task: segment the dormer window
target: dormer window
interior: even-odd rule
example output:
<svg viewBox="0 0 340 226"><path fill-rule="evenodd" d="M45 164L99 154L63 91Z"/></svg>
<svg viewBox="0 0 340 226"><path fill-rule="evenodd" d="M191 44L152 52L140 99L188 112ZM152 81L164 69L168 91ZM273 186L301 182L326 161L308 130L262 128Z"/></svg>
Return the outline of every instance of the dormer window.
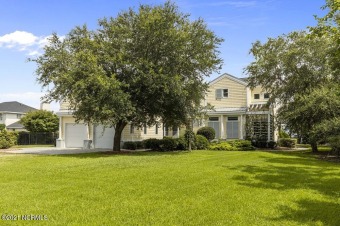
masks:
<svg viewBox="0 0 340 226"><path fill-rule="evenodd" d="M264 93L264 99L269 99L270 97L269 93Z"/></svg>
<svg viewBox="0 0 340 226"><path fill-rule="evenodd" d="M260 94L254 94L254 99L260 99Z"/></svg>

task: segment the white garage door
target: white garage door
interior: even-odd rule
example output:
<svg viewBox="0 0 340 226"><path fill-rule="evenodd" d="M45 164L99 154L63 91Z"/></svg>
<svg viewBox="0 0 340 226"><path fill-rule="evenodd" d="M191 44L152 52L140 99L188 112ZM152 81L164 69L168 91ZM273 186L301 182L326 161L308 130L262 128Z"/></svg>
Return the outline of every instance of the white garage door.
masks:
<svg viewBox="0 0 340 226"><path fill-rule="evenodd" d="M94 131L94 144L95 148L113 148L113 141L114 133L115 131L113 127L109 128L106 127L105 130L103 130L104 126L100 125L96 125Z"/></svg>
<svg viewBox="0 0 340 226"><path fill-rule="evenodd" d="M78 124L68 123L66 124L65 135L65 146L69 148L76 148L83 147L83 143L87 138L87 130L85 124Z"/></svg>

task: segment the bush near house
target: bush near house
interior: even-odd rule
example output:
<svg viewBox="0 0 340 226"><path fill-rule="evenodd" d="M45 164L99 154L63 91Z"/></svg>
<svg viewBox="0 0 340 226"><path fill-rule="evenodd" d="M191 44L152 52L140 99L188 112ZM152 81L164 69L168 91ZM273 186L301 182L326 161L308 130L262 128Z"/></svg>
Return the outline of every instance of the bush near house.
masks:
<svg viewBox="0 0 340 226"><path fill-rule="evenodd" d="M246 140L232 140L230 141L221 141L216 143L212 143L209 148L209 150L215 150L232 151L246 151L255 150L255 148L250 141Z"/></svg>
<svg viewBox="0 0 340 226"><path fill-rule="evenodd" d="M138 149L137 148L137 143L132 141L126 141L125 143L124 141L123 148L123 149L134 150Z"/></svg>
<svg viewBox="0 0 340 226"><path fill-rule="evenodd" d="M196 135L195 138L195 145L197 150L204 150L208 149L209 145L209 141L208 140L205 136L201 135Z"/></svg>
<svg viewBox="0 0 340 226"><path fill-rule="evenodd" d="M230 140L232 141L227 141L227 143L228 143L232 146L238 149L238 150L245 151L251 150L255 150L255 148L252 144L251 141L245 140Z"/></svg>
<svg viewBox="0 0 340 226"><path fill-rule="evenodd" d="M235 151L239 150L237 148L232 146L230 143L226 142L222 142L220 143L216 143L212 144L209 146L209 150L227 151Z"/></svg>
<svg viewBox="0 0 340 226"><path fill-rule="evenodd" d="M188 148L187 146L188 144L184 137L179 137L181 138L175 138L175 139L177 143L177 148L175 149L179 150L184 151L182 150L187 150Z"/></svg>
<svg viewBox="0 0 340 226"><path fill-rule="evenodd" d="M197 135L201 135L203 136L209 141L213 140L215 137L215 130L211 127L203 127L199 129L198 128Z"/></svg>
<svg viewBox="0 0 340 226"><path fill-rule="evenodd" d="M283 147L294 148L296 145L296 139L286 138L282 138L278 140L278 146Z"/></svg>
<svg viewBox="0 0 340 226"><path fill-rule="evenodd" d="M11 147L15 145L16 145L17 141L17 136L19 135L15 132L8 132L5 130L0 130L0 149L6 149Z"/></svg>

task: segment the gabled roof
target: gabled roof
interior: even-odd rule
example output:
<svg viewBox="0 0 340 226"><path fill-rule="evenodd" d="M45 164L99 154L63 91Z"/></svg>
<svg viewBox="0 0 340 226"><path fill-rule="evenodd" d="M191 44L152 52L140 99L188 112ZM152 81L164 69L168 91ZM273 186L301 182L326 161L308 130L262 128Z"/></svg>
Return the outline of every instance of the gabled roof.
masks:
<svg viewBox="0 0 340 226"><path fill-rule="evenodd" d="M11 124L7 126L6 127L6 128L11 129L24 129L24 126L18 122L16 122Z"/></svg>
<svg viewBox="0 0 340 226"><path fill-rule="evenodd" d="M247 78L238 78L227 73L225 73L221 75L213 80L209 82L209 85L212 85L216 83L224 78L227 78L236 82L242 85L247 86L247 84L245 80Z"/></svg>
<svg viewBox="0 0 340 226"><path fill-rule="evenodd" d="M17 101L13 101L11 102L6 102L0 103L0 112L9 112L22 113L26 113L30 111L33 111L38 110L34 108L18 102Z"/></svg>

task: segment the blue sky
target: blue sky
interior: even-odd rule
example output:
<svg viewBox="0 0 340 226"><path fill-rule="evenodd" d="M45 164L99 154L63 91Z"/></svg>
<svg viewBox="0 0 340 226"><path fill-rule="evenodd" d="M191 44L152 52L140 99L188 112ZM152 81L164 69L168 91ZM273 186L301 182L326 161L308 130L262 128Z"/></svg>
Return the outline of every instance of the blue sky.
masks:
<svg viewBox="0 0 340 226"><path fill-rule="evenodd" d="M33 107L39 107L40 99L44 92L36 81L34 72L36 68L35 64L27 61L27 57L33 57L42 52L42 48L46 43L46 39L53 31L62 36L66 34L77 25L87 24L91 29L97 28L97 19L105 17L115 17L117 13L130 7L137 8L139 4L159 4L165 2L161 0L118 1L108 0L35 0L31 1L19 0L0 0L0 82L0 102L9 101L18 101ZM323 16L326 12L319 8L325 4L325 0L177 0L176 3L182 12L189 13L192 19L203 18L210 29L225 40L220 49L224 64L220 73L228 73L238 77L245 77L242 69L252 61L252 56L248 53L252 43L258 40L264 42L269 37L273 37L296 30L304 30L308 26L317 25L313 15ZM207 80L211 80L219 75L214 73ZM57 110L58 106L53 104L52 109Z"/></svg>

